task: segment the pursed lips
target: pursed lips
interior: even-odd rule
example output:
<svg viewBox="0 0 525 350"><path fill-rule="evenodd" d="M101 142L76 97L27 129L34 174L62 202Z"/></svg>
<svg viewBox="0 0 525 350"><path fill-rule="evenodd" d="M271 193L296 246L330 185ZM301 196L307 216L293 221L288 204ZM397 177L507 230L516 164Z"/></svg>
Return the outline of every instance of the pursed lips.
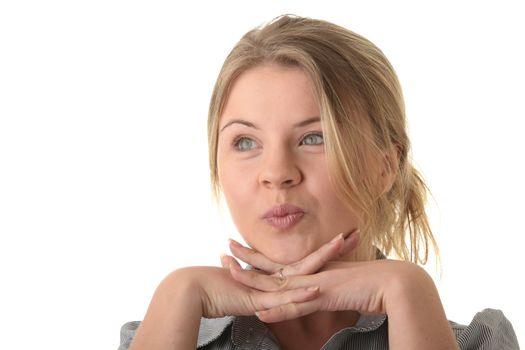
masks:
<svg viewBox="0 0 525 350"><path fill-rule="evenodd" d="M262 218L266 223L279 230L285 230L289 229L295 225L304 217L305 211L301 208L294 205L285 203L273 207L264 214Z"/></svg>

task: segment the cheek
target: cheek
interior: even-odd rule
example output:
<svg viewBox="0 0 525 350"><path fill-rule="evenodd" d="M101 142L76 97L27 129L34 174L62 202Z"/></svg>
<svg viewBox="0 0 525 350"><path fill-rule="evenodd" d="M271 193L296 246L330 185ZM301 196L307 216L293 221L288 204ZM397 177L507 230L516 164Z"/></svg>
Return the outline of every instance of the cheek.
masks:
<svg viewBox="0 0 525 350"><path fill-rule="evenodd" d="M249 238L244 236L246 233L255 232L253 218L257 213L257 200L254 189L248 176L237 168L227 168L219 169L219 180L224 198L226 202L232 220L238 231L249 244Z"/></svg>
<svg viewBox="0 0 525 350"><path fill-rule="evenodd" d="M249 194L252 192L250 188L250 177L237 167L230 166L226 163L220 165L218 169L219 181L222 191L232 215L236 214L237 209L243 208L250 202L249 198L255 199Z"/></svg>
<svg viewBox="0 0 525 350"><path fill-rule="evenodd" d="M321 208L320 209L325 220L334 223L342 220L340 216L339 216L342 212L343 202L339 200L334 190L330 184L327 184L318 188L316 197L321 204Z"/></svg>
<svg viewBox="0 0 525 350"><path fill-rule="evenodd" d="M321 208L320 209L325 220L332 224L340 223L343 224L349 221L354 222L356 218L355 213L349 209L347 205L337 196L337 191L334 187L329 179L328 172L325 170L318 173L316 181L313 189L315 196L320 204Z"/></svg>
<svg viewBox="0 0 525 350"><path fill-rule="evenodd" d="M336 192L330 181L327 169L326 162L323 160L314 166L310 167L311 171L311 178L310 186L312 190L321 203L331 205L332 203L337 201L336 196Z"/></svg>

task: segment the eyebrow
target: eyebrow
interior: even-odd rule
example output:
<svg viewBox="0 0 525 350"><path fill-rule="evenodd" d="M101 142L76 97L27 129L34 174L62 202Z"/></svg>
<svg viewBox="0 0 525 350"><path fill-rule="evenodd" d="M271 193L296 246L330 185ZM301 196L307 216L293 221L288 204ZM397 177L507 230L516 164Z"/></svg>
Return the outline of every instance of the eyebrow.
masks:
<svg viewBox="0 0 525 350"><path fill-rule="evenodd" d="M233 124L239 124L259 130L259 127L254 124L251 122L241 119L233 119L221 128L219 132L222 132L224 129ZM294 128L307 126L308 125L321 121L321 117L312 117L297 123L293 125Z"/></svg>
<svg viewBox="0 0 525 350"><path fill-rule="evenodd" d="M231 125L234 124L239 124L256 129L258 130L259 128L254 124L245 120L239 119L233 119L221 128L220 131L221 132L226 128Z"/></svg>
<svg viewBox="0 0 525 350"><path fill-rule="evenodd" d="M307 119L298 123L294 124L294 127L303 127L314 123L322 121L320 117L313 117L308 119Z"/></svg>

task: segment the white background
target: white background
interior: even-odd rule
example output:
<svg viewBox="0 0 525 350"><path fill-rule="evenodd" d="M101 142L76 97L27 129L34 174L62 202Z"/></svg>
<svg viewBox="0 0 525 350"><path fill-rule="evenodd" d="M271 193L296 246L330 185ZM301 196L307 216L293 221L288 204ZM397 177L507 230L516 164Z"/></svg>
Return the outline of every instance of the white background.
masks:
<svg viewBox="0 0 525 350"><path fill-rule="evenodd" d="M0 10L0 349L115 349L119 342L119 328L125 321L141 319L160 280L173 269L188 265L218 265L220 253L227 251L227 237L238 238L225 209L222 215L212 204L208 184L206 122L207 108L212 87L224 57L245 31L285 12L329 20L362 34L380 47L395 66L404 88L415 164L422 170L436 199L429 209L442 250L442 277L429 265L440 291L449 319L468 324L476 312L488 307L502 309L512 322L522 344L525 340L523 269L524 161L524 14L517 2L437 2L433 5L420 2L366 1L353 2L305 1L195 1L190 5L167 1L2 1Z"/></svg>

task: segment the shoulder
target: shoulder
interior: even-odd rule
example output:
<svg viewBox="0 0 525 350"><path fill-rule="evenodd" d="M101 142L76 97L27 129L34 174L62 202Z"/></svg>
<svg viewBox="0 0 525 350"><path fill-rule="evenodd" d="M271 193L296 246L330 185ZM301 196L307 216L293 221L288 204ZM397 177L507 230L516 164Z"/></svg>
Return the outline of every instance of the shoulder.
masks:
<svg viewBox="0 0 525 350"><path fill-rule="evenodd" d="M199 348L209 344L221 336L233 321L235 317L231 317L215 318L213 319L201 318L201 320L198 337L197 347ZM141 322L139 321L126 322L121 328L120 333L120 344L118 350L127 350L131 343Z"/></svg>
<svg viewBox="0 0 525 350"><path fill-rule="evenodd" d="M467 350L484 349L512 350L519 349L519 347L514 330L510 322L505 316L502 311L493 309L486 309L476 314L469 325L462 325L452 322L451 325L457 339L459 345L462 350Z"/></svg>

